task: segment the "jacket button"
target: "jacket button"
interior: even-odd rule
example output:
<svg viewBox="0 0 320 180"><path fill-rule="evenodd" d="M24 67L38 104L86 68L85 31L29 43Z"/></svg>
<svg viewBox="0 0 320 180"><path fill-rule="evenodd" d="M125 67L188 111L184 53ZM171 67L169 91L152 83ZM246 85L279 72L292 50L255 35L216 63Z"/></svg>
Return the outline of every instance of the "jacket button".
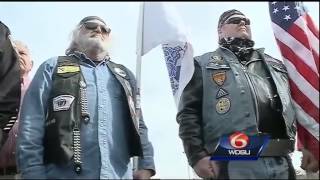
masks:
<svg viewBox="0 0 320 180"><path fill-rule="evenodd" d="M249 117L250 115L249 111L248 113L247 111L245 114L246 117Z"/></svg>
<svg viewBox="0 0 320 180"><path fill-rule="evenodd" d="M241 90L240 92L241 94L245 94L245 90Z"/></svg>

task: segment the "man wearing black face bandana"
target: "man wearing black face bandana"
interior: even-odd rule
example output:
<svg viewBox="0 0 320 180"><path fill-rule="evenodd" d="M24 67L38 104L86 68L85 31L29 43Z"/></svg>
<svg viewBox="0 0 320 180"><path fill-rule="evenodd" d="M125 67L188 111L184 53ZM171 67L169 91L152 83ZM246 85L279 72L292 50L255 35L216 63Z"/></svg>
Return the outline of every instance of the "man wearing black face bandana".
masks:
<svg viewBox="0 0 320 180"><path fill-rule="evenodd" d="M219 47L216 51L195 57L195 71L191 80L184 90L182 94L177 115L177 121L180 127L179 131L189 163L200 177L205 178L234 179L290 179L295 178L295 174L289 153L294 150L296 129L295 122L295 113L290 94L287 71L282 62L264 53L264 49L254 49L254 42L251 38L250 20L240 11L233 9L223 13L218 21ZM270 138L269 142L257 160L249 161L214 161L210 160L219 142L219 138L223 136L229 136L236 132L240 132L250 136L255 136L261 134L268 134Z"/></svg>

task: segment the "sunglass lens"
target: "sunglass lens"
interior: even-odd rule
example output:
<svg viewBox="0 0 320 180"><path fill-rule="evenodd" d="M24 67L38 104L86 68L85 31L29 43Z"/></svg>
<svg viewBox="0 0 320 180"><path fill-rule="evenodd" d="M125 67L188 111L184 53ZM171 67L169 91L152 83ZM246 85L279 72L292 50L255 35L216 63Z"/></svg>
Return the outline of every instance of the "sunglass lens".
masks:
<svg viewBox="0 0 320 180"><path fill-rule="evenodd" d="M103 33L110 33L110 29L105 26L100 26L101 29Z"/></svg>
<svg viewBox="0 0 320 180"><path fill-rule="evenodd" d="M246 18L232 18L226 23L229 24L238 24L242 21L246 22L245 23L245 25L250 25L250 20Z"/></svg>
<svg viewBox="0 0 320 180"><path fill-rule="evenodd" d="M88 22L89 23L85 23L85 27L88 29L93 30L97 28L99 25L100 27L102 32L105 33L110 33L111 30L109 30L111 29L103 25L100 25L96 23L92 23Z"/></svg>
<svg viewBox="0 0 320 180"><path fill-rule="evenodd" d="M230 19L229 24L239 24L241 20L242 19L236 18L234 19Z"/></svg>
<svg viewBox="0 0 320 180"><path fill-rule="evenodd" d="M98 25L99 24L93 23L85 23L85 26L86 28L91 30L92 29L96 29Z"/></svg>

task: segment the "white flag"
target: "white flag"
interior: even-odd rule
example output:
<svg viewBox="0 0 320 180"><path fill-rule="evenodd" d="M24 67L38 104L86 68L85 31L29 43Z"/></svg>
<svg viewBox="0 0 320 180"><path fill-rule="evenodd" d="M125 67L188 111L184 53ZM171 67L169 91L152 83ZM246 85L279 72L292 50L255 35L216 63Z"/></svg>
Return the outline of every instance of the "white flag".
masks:
<svg viewBox="0 0 320 180"><path fill-rule="evenodd" d="M178 106L181 94L183 90L191 79L194 71L193 56L193 49L190 42L187 37L186 28L174 7L162 2L146 2L142 4L140 11L140 17L138 31L137 54L142 56L147 53L152 49L161 44L162 46L169 76L172 90L176 105Z"/></svg>

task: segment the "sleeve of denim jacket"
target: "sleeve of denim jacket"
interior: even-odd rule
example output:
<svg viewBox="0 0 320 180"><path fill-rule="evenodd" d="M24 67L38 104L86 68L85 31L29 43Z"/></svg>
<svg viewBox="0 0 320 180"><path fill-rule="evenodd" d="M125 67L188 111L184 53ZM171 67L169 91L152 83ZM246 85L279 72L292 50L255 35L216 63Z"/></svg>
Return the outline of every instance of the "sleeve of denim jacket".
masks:
<svg viewBox="0 0 320 180"><path fill-rule="evenodd" d="M178 112L176 118L179 125L179 135L182 140L184 148L189 164L193 167L199 160L208 155L206 151L203 146L202 118L202 104L203 92L202 73L201 68L196 59L194 62L195 66L195 70L192 78L183 91L180 99L178 107Z"/></svg>
<svg viewBox="0 0 320 180"><path fill-rule="evenodd" d="M152 171L152 175L153 175L157 172L155 171L154 156L154 152L153 147L151 143L148 138L148 129L143 119L142 112L141 110L141 115L139 121L139 132L141 140L143 154L144 156L143 158L139 158L138 167L139 171L141 169L147 169ZM136 81L133 74L130 70L127 69L130 75L130 79L131 83L134 87L134 92L132 93L136 93L137 92L136 87Z"/></svg>
<svg viewBox="0 0 320 180"><path fill-rule="evenodd" d="M52 84L51 78L54 67L56 64L57 57L48 60L40 65L24 97L21 109L20 119L19 126L19 134L16 148L17 152L17 165L23 179L34 179L36 178L45 179L46 175L44 163L44 150L43 143L46 112L47 112L47 106Z"/></svg>
<svg viewBox="0 0 320 180"><path fill-rule="evenodd" d="M152 171L152 175L155 175L156 171L155 172L154 156L154 152L153 147L151 143L148 138L148 130L146 125L143 119L142 112L141 113L141 117L139 120L139 130L141 141L143 152L143 158L139 158L138 167L139 171L141 169L147 169Z"/></svg>

